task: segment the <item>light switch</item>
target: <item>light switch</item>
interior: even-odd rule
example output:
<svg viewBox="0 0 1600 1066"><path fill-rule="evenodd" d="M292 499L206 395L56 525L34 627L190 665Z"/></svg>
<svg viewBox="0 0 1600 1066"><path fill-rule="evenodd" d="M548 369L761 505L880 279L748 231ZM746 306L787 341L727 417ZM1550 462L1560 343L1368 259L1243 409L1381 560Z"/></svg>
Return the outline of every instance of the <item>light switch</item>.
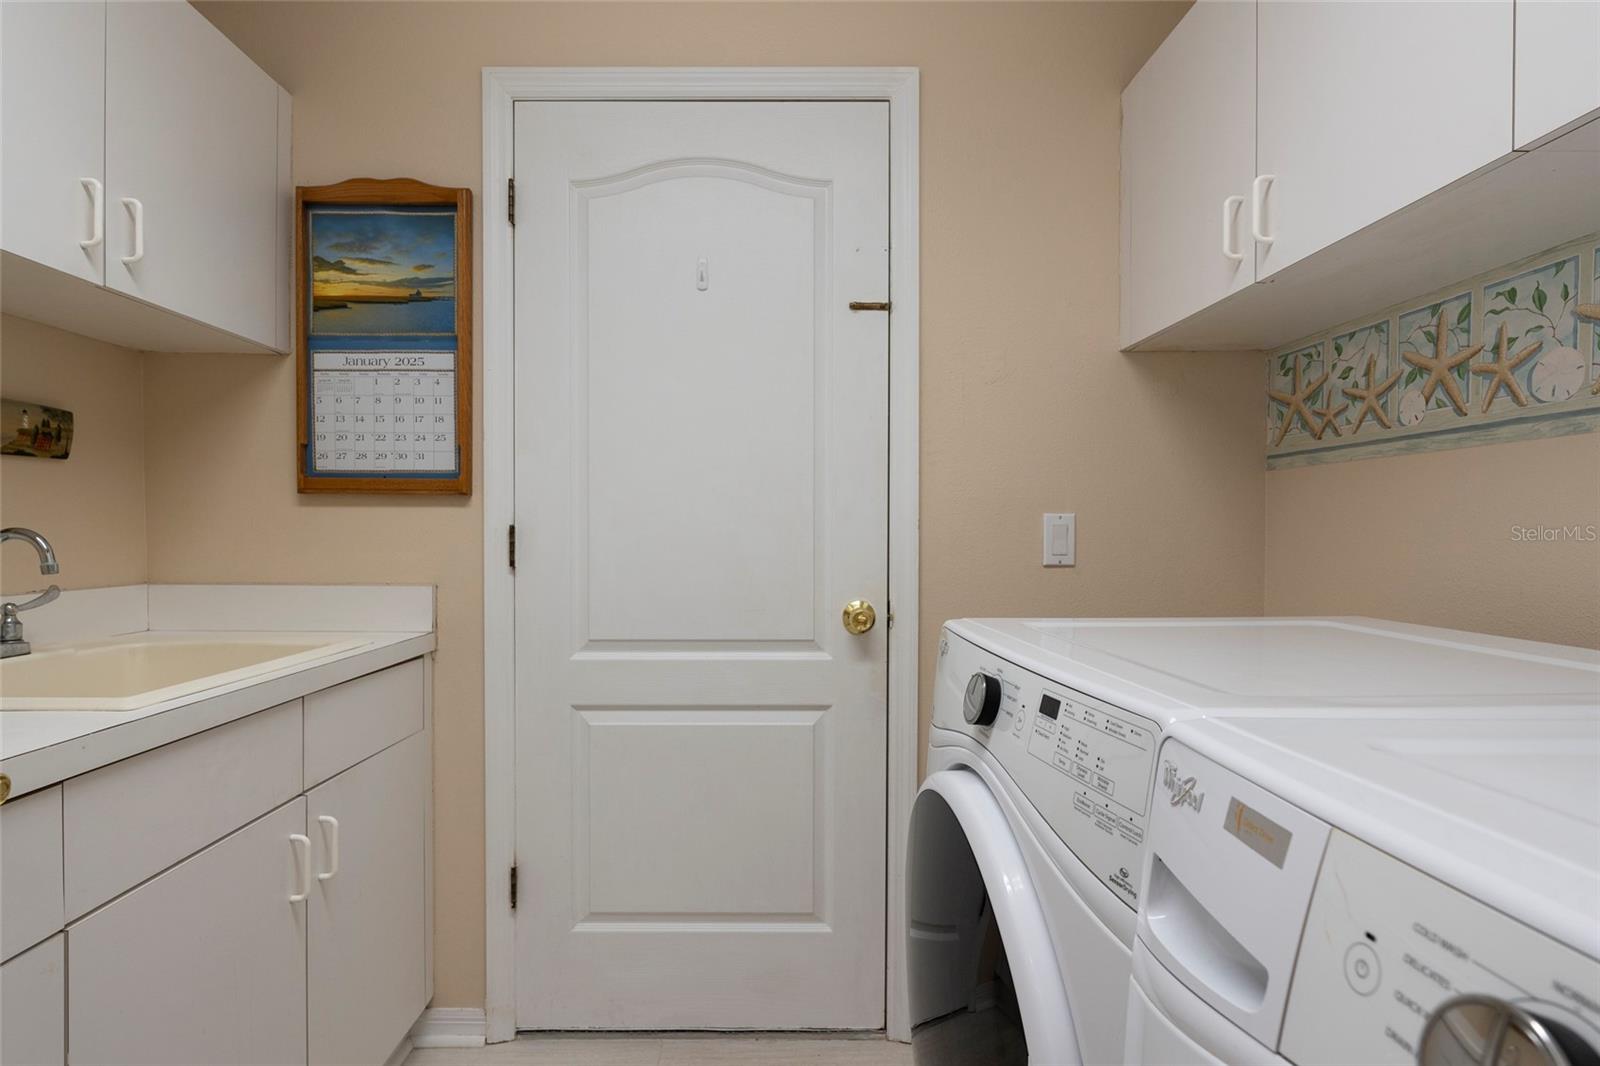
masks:
<svg viewBox="0 0 1600 1066"><path fill-rule="evenodd" d="M1046 513L1043 517L1043 566L1075 566L1075 513Z"/></svg>

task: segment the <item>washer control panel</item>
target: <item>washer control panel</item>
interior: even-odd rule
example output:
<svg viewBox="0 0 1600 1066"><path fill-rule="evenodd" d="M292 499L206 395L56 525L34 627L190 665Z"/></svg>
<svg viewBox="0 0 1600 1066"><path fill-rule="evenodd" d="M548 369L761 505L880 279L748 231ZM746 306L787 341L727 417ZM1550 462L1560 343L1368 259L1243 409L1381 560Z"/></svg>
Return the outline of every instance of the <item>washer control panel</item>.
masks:
<svg viewBox="0 0 1600 1066"><path fill-rule="evenodd" d="M976 646L947 630L942 635L934 701L934 725L966 734L984 745L1001 763L1049 825L1083 863L1128 906L1136 910L1160 730L1155 722L1051 681Z"/></svg>
<svg viewBox="0 0 1600 1066"><path fill-rule="evenodd" d="M1029 753L1080 783L1128 816L1147 816L1158 731L1142 719L1114 709L1068 689L1045 686L1039 694L1028 742ZM1133 823L1132 818L1117 820L1117 832L1126 834Z"/></svg>
<svg viewBox="0 0 1600 1066"><path fill-rule="evenodd" d="M1455 1048L1444 1058L1463 1063L1482 1063L1502 1029L1475 1031L1476 1019L1487 1022L1499 1017L1484 1004L1503 1003L1566 1046L1600 1048L1600 962L1562 944L1378 849L1337 830L1330 837L1305 924L1279 1049L1300 1066L1357 1062L1415 1064L1426 1040L1429 1062L1440 1061L1440 1047ZM1498 1060L1509 1064L1513 1047L1504 1046ZM1528 1054L1514 1059L1520 1065L1540 1061ZM1446 1012L1430 1030L1427 1022L1443 1008Z"/></svg>

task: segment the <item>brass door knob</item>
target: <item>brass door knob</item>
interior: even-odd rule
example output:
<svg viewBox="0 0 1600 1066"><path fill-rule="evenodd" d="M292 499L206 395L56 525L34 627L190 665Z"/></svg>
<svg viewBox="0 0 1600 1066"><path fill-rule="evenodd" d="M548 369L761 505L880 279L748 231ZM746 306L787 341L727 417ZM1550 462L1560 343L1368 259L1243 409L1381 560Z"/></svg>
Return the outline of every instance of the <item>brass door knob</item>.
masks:
<svg viewBox="0 0 1600 1066"><path fill-rule="evenodd" d="M848 633L859 636L865 634L874 627L876 620L876 611L869 602L862 600L852 600L844 606L842 614L842 623Z"/></svg>

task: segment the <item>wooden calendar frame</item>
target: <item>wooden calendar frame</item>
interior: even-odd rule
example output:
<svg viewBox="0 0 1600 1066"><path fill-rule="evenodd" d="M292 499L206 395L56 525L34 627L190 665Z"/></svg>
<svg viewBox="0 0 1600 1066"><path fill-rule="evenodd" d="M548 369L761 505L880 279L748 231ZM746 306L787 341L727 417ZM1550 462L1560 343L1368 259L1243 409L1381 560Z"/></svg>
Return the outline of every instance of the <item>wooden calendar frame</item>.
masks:
<svg viewBox="0 0 1600 1066"><path fill-rule="evenodd" d="M473 267L471 189L435 186L408 178L382 179L358 178L331 185L297 187L295 201L296 418L296 466L299 493L453 494L470 495L472 488L472 361ZM400 472L363 475L358 471L321 471L313 467L312 398L314 345L323 344L313 334L312 281L308 218L310 209L331 205L346 208L414 208L432 205L454 209L454 377L456 466L454 471L410 475ZM377 337L385 335L338 334L330 336ZM340 347L329 343L327 350Z"/></svg>

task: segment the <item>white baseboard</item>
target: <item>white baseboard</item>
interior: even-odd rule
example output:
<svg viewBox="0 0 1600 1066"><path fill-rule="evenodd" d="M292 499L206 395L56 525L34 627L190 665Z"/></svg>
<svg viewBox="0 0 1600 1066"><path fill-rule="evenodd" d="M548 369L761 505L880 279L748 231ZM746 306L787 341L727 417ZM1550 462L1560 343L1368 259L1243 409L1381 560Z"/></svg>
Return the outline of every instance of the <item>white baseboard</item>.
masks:
<svg viewBox="0 0 1600 1066"><path fill-rule="evenodd" d="M472 1048L485 1046L486 1018L484 1010L477 1008L456 1008L441 1007L426 1009L412 1028L411 1041L416 1048Z"/></svg>

